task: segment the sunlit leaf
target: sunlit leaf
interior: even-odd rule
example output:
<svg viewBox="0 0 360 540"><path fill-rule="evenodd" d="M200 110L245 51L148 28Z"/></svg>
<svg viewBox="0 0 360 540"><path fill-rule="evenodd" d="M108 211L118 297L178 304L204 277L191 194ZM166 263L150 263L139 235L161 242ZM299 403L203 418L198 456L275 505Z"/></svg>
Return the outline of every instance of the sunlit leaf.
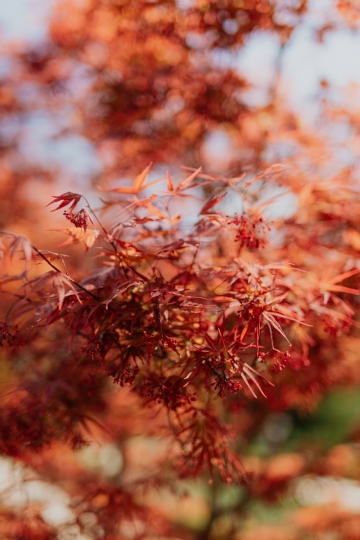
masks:
<svg viewBox="0 0 360 540"><path fill-rule="evenodd" d="M97 186L100 191L104 191L109 192L124 194L131 194L136 195L145 189L164 181L164 179L155 180L147 184L145 184L147 178L149 173L152 166L151 162L140 174L136 176L133 182L133 187L104 188L100 186Z"/></svg>

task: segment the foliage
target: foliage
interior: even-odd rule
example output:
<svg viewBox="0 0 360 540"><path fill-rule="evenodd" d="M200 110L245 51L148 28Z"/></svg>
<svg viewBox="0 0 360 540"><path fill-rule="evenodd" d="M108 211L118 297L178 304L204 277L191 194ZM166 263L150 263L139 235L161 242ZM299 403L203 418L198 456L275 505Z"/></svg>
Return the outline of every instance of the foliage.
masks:
<svg viewBox="0 0 360 540"><path fill-rule="evenodd" d="M62 172L24 156L17 141L4 143L4 190L14 197L14 212L2 214L1 246L3 265L1 288L3 310L0 327L1 374L4 390L0 413L0 451L6 463L17 464L23 486L44 482L44 489L54 488L68 511L68 525L52 520L32 500L19 511L2 506L0 518L8 538L66 538L72 533L87 538L247 538L323 538L329 529L336 538L355 539L359 516L343 508L325 516L325 509L292 503L297 488L316 476L359 479L358 431L354 425L328 448L315 437L308 441L305 415L313 412L330 391L359 384L357 349L359 302L359 204L356 167L339 163L333 153L331 135L304 128L295 113L287 111L277 93L277 82L270 88L268 105L256 108L245 103L246 80L233 70L216 65L216 53L235 54L248 35L261 29L275 33L283 52L306 9L306 2L195 2L189 7L173 2L78 2L61 0L52 21L48 42L34 50L13 52L14 73L3 83L2 114L9 124L37 111L47 112L55 123L67 109L76 114L73 123L60 121L58 138L75 132L89 139L102 161L101 172L92 178L102 193L98 208L80 192L58 190ZM226 164L203 167L206 137L215 130L226 130L237 152ZM26 206L26 186L33 186L35 176L50 183L53 200L40 200L43 210L26 236L22 224L38 211ZM330 101L324 100L323 123L330 115L335 124L340 113ZM266 509L271 506L288 520L269 525ZM278 197L284 197L289 211L279 218L273 210ZM11 89L35 88L24 104ZM63 252L57 253L55 232L64 234ZM347 20L351 5L340 3L338 12ZM171 505L175 499L181 511L177 518ZM62 219L61 228L53 224L53 215ZM350 126L354 115L342 112ZM95 457L97 444L106 450ZM195 515L185 506L189 498ZM25 511L29 522L21 524Z"/></svg>

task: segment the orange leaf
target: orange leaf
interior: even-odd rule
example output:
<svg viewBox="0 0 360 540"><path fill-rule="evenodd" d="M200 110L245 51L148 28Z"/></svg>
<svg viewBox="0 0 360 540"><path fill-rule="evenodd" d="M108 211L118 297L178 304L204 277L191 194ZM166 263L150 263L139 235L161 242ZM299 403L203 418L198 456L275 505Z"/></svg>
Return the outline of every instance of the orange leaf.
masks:
<svg viewBox="0 0 360 540"><path fill-rule="evenodd" d="M202 167L200 167L196 170L190 175L180 182L178 186L178 190L180 190L186 186L188 184L192 182L201 171L202 169Z"/></svg>
<svg viewBox="0 0 360 540"><path fill-rule="evenodd" d="M355 295L360 294L360 290L358 289L353 289L348 287L337 285L326 285L326 289L327 291L336 292L341 292L349 294L353 294Z"/></svg>
<svg viewBox="0 0 360 540"><path fill-rule="evenodd" d="M139 193L143 188L144 190L144 184L147 178L149 173L152 166L152 161L140 174L135 177L133 184L133 186L135 193Z"/></svg>
<svg viewBox="0 0 360 540"><path fill-rule="evenodd" d="M150 203L145 206L150 214L157 217L161 219L169 219L169 216L164 213L152 203Z"/></svg>
<svg viewBox="0 0 360 540"><path fill-rule="evenodd" d="M145 184L149 172L152 166L151 162L140 174L136 176L133 182L133 187L104 188L100 186L97 186L99 190L109 192L119 193L123 194L136 195L145 189L160 182L165 181L162 179L156 180L147 184Z"/></svg>
<svg viewBox="0 0 360 540"><path fill-rule="evenodd" d="M67 228L63 229L56 229L52 231L59 232L63 232L70 237L62 243L57 246L62 247L68 245L84 242L87 249L89 249L94 244L100 233L96 230L88 229L85 233L81 229L73 228Z"/></svg>
<svg viewBox="0 0 360 540"><path fill-rule="evenodd" d="M170 192L173 192L174 190L174 186L169 172L167 171L166 170L167 178L167 187Z"/></svg>
<svg viewBox="0 0 360 540"><path fill-rule="evenodd" d="M329 280L328 282L333 284L344 280L350 277L359 273L360 273L360 269L354 269L354 270L343 273Z"/></svg>

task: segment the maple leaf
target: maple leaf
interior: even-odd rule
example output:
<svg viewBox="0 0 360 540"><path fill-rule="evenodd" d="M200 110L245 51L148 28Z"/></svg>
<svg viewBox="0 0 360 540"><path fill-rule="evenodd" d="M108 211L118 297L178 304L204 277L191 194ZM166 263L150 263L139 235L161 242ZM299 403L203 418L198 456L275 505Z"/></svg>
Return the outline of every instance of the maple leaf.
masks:
<svg viewBox="0 0 360 540"><path fill-rule="evenodd" d="M111 292L110 295L106 301L105 299L102 303L106 306L106 309L108 309L109 304L117 297L121 295L125 292L131 287L135 287L143 284L143 282L137 279L132 279L134 280L129 280L123 283L119 284L116 285Z"/></svg>
<svg viewBox="0 0 360 540"><path fill-rule="evenodd" d="M200 211L200 215L208 213L208 211L221 201L226 195L226 192L216 197L213 197L207 201Z"/></svg>
<svg viewBox="0 0 360 540"><path fill-rule="evenodd" d="M52 270L30 280L19 288L30 286L26 296L28 297L33 292L40 289L40 288L48 285L53 286L56 291L58 299L58 306L59 312L63 305L64 299L66 295L66 291L65 287L71 290L74 295L76 296L79 303L82 303L80 298L76 290L73 282L70 277L62 273Z"/></svg>
<svg viewBox="0 0 360 540"><path fill-rule="evenodd" d="M273 174L278 174L282 172L283 172L286 167L282 164L278 163L274 163L263 171L258 174L253 178L249 181L245 183L246 188L247 187L265 177L268 175Z"/></svg>
<svg viewBox="0 0 360 540"><path fill-rule="evenodd" d="M209 184L209 181L195 184L191 184L195 178L200 176L202 178L208 175L200 175L202 168L202 166L195 170L188 167L183 167L182 165L182 169L194 171L188 176L179 182L179 184L175 187L171 177L168 171L166 171L167 188L167 192L162 192L172 196L175 195L179 197L188 197L197 199L197 197L190 195L184 194L183 192L189 189L196 187L203 186Z"/></svg>
<svg viewBox="0 0 360 540"><path fill-rule="evenodd" d="M82 196L82 195L75 193L71 192L67 192L59 196L53 196L54 200L50 202L47 206L51 205L52 204L60 202L59 206L53 210L52 211L52 212L71 204L69 211L71 212L73 211L80 200Z"/></svg>
<svg viewBox="0 0 360 540"><path fill-rule="evenodd" d="M330 267L325 273L325 274L318 282L318 286L323 296L325 305L329 301L330 297L335 298L331 293L341 292L348 294L356 295L360 294L360 290L351 288L337 284L342 281L359 273L360 273L360 269L354 269L354 270L342 273L334 277L329 279L328 276L331 270Z"/></svg>
<svg viewBox="0 0 360 540"><path fill-rule="evenodd" d="M33 249L30 240L26 236L22 235L17 235L13 233L6 231L0 231L0 234L4 234L7 237L11 237L12 241L8 249L10 256L11 261L18 248L24 253L24 258L26 261L28 270L30 268L31 264ZM1 242L0 247L0 261L3 257L3 251L5 251L5 246Z"/></svg>
<svg viewBox="0 0 360 540"><path fill-rule="evenodd" d="M258 372L248 364L244 363L242 372L240 376L244 381L253 396L256 398L258 397L247 380L249 379L253 382L260 392L265 398L267 397L263 391L260 385L256 379L256 377L260 377L262 380L266 381L269 385L274 386L268 379Z"/></svg>
<svg viewBox="0 0 360 540"><path fill-rule="evenodd" d="M197 169L191 174L179 183L177 187L177 191L180 191L184 189L188 189L194 186L189 186L193 180L197 177L202 170L202 167L200 167Z"/></svg>
<svg viewBox="0 0 360 540"><path fill-rule="evenodd" d="M81 229L75 228L54 229L51 231L58 232L62 232L70 237L62 243L57 246L62 247L68 245L84 242L87 250L92 247L96 240L99 236L99 231L91 229L89 229L85 232Z"/></svg>
<svg viewBox="0 0 360 540"><path fill-rule="evenodd" d="M133 187L104 188L100 186L97 186L99 190L109 192L125 194L136 195L145 189L160 182L165 181L162 179L156 180L147 184L145 184L149 173L152 166L151 162L140 174L136 176L133 182Z"/></svg>

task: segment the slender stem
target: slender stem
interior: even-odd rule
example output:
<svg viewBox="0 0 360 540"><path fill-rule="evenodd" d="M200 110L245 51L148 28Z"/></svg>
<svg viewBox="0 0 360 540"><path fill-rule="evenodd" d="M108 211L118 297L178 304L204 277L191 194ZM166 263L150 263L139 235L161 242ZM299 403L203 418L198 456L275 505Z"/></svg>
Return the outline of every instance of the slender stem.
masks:
<svg viewBox="0 0 360 540"><path fill-rule="evenodd" d="M131 264L127 264L128 269L129 268L137 275L146 282L149 283L149 279L145 276L137 271Z"/></svg>
<svg viewBox="0 0 360 540"><path fill-rule="evenodd" d="M207 358L203 357L203 359L208 366L219 379L223 381L226 381L227 379L226 375L224 373L222 374L218 373L213 367L210 363Z"/></svg>
<svg viewBox="0 0 360 540"><path fill-rule="evenodd" d="M97 222L102 230L106 236L109 242L112 246L115 252L116 254L117 252L117 247L115 243L111 240L109 239L111 238L109 234L104 227L95 213L92 209L88 201L85 196L82 195L82 196L86 203L89 210L94 217Z"/></svg>
<svg viewBox="0 0 360 540"><path fill-rule="evenodd" d="M44 254L33 245L32 244L32 249L50 266L57 272L60 273L62 273L60 269L59 269L53 264L51 262Z"/></svg>

